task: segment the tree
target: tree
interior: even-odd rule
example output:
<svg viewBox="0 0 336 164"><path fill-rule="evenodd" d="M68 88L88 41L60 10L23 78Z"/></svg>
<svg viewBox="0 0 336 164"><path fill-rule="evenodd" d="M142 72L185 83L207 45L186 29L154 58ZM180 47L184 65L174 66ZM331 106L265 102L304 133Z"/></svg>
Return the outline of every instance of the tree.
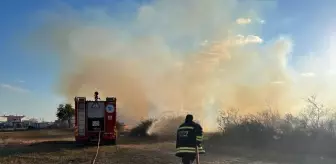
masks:
<svg viewBox="0 0 336 164"><path fill-rule="evenodd" d="M328 116L332 114L331 111L333 110L329 108L318 102L315 95L312 96L310 96L307 100L308 105L306 106L301 114L302 119L304 119L312 129L318 129L322 127L324 125L328 118Z"/></svg>
<svg viewBox="0 0 336 164"><path fill-rule="evenodd" d="M74 115L74 109L71 104L59 104L59 106L58 106L56 115L58 119L64 121L66 120L68 123L70 129L71 127L71 122L72 118Z"/></svg>

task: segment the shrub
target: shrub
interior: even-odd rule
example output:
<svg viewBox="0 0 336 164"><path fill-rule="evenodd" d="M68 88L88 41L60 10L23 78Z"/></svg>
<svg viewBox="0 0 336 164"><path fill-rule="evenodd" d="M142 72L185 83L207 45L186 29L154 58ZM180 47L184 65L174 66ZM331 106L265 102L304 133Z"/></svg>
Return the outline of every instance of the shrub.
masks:
<svg viewBox="0 0 336 164"><path fill-rule="evenodd" d="M225 111L222 111L218 120L221 135L215 135L207 142L211 142L212 139L214 143L220 142L229 145L233 145L267 149L291 153L311 153L323 155L331 155L336 153L334 149L336 146L336 128L335 124L336 120L334 111L322 105L316 101L316 97L313 96L307 99L308 104L299 115L295 116L291 114L287 114L282 117L280 117L279 113L270 109L259 113L247 115L238 115L238 109L233 108Z"/></svg>
<svg viewBox="0 0 336 164"><path fill-rule="evenodd" d="M149 135L147 133L148 130L155 120L153 119L149 119L141 121L138 125L131 129L129 135L133 137L148 137Z"/></svg>
<svg viewBox="0 0 336 164"><path fill-rule="evenodd" d="M124 127L124 124L118 121L117 120L116 125L117 131L122 131Z"/></svg>

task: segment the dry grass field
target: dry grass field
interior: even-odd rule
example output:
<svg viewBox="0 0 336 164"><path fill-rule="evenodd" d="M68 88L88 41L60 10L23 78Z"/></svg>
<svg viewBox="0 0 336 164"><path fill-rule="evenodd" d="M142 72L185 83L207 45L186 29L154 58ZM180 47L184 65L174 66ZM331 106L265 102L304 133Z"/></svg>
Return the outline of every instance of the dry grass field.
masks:
<svg viewBox="0 0 336 164"><path fill-rule="evenodd" d="M96 153L97 145L79 147L73 144L73 134L71 130L37 130L35 131L5 132L0 132L0 164L91 164ZM97 157L96 164L146 164L177 164L181 161L174 156L174 141L164 140L158 140L142 138L132 138L123 136L118 139L118 146L101 146ZM335 160L322 157L294 156L295 155L281 155L276 153L236 148L223 147L210 141L206 141L205 146L207 150L207 154L201 157L201 164L213 164L217 163L228 164L276 164L285 163L320 164L335 164Z"/></svg>

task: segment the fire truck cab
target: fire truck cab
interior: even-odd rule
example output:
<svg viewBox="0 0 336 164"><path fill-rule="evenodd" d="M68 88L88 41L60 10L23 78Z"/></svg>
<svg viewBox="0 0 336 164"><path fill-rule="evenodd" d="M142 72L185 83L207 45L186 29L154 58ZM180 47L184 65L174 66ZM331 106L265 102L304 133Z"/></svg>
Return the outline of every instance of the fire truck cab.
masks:
<svg viewBox="0 0 336 164"><path fill-rule="evenodd" d="M76 143L81 144L85 144L91 142L97 142L100 138L100 143L107 144L116 144L117 135L116 120L116 97L107 97L104 102L98 98L98 92L95 92L95 100L93 101L87 100L86 97L75 97L75 139Z"/></svg>

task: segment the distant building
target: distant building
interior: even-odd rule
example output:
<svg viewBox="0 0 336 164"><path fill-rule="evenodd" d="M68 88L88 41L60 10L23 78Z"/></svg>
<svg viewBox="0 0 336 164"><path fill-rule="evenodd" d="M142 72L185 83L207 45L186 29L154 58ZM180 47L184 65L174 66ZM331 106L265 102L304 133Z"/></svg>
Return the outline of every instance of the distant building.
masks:
<svg viewBox="0 0 336 164"><path fill-rule="evenodd" d="M24 127L38 127L36 126L38 123L39 122L35 119L29 119L27 120L22 120L22 123Z"/></svg>
<svg viewBox="0 0 336 164"><path fill-rule="evenodd" d="M0 130L10 131L13 130L18 130L35 129L51 128L54 124L54 122L44 122L46 121L39 122L37 119L33 118L23 120L23 118L26 116L20 115L2 115L4 116L0 116L0 118L5 118L6 121L0 122Z"/></svg>
<svg viewBox="0 0 336 164"><path fill-rule="evenodd" d="M21 122L22 118L26 117L23 115L4 115L0 117L6 118L6 122Z"/></svg>
<svg viewBox="0 0 336 164"><path fill-rule="evenodd" d="M6 118L6 123L5 121L4 126L6 126L14 128L22 128L23 126L22 122L22 118L26 117L23 115L2 115L4 116L0 116L1 117Z"/></svg>

